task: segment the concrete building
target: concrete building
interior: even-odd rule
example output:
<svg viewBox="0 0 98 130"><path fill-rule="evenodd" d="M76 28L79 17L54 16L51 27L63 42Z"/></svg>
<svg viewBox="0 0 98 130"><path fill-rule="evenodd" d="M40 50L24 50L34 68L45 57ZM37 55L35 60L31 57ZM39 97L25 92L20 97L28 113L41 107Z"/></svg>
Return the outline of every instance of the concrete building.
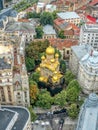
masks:
<svg viewBox="0 0 98 130"><path fill-rule="evenodd" d="M28 110L29 109L23 108L25 107L7 106L1 106L0 111L0 130L31 130L31 127L30 114Z"/></svg>
<svg viewBox="0 0 98 130"><path fill-rule="evenodd" d="M70 58L69 62L69 66L74 75L76 75L77 77L78 73L79 67L79 62L82 58L82 57L88 53L89 51L90 53L91 47L88 45L78 45L76 46L72 46L71 49Z"/></svg>
<svg viewBox="0 0 98 130"><path fill-rule="evenodd" d="M79 25L81 19L79 15L75 12L59 12L61 13L57 13L57 16L62 19L63 19L67 22L75 24L75 25Z"/></svg>
<svg viewBox="0 0 98 130"><path fill-rule="evenodd" d="M78 81L82 88L82 91L87 94L91 93L92 92L96 92L97 94L98 90L98 52L91 50L92 51L88 53L80 60L79 64L78 75Z"/></svg>
<svg viewBox="0 0 98 130"><path fill-rule="evenodd" d="M98 24L86 24L82 26L80 32L80 37L79 44L87 44L91 45L94 49L98 51Z"/></svg>
<svg viewBox="0 0 98 130"><path fill-rule="evenodd" d="M56 38L56 32L52 25L45 25L43 28L43 33L44 31L43 38L43 39L47 39Z"/></svg>
<svg viewBox="0 0 98 130"><path fill-rule="evenodd" d="M87 99L85 101L81 108L79 116L77 125L76 130L97 130L98 128L98 123L97 125L98 119L98 96L96 94L92 93L91 93Z"/></svg>

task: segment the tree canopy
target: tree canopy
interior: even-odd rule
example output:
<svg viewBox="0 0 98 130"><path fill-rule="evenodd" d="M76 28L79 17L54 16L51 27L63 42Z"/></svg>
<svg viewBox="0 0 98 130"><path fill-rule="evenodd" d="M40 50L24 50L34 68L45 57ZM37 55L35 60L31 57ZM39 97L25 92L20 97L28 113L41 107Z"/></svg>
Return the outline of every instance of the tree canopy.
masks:
<svg viewBox="0 0 98 130"><path fill-rule="evenodd" d="M43 34L43 30L42 26L39 26L35 28L36 32L36 38L40 39L41 37L42 39Z"/></svg>
<svg viewBox="0 0 98 130"><path fill-rule="evenodd" d="M41 89L43 90L40 90L40 92L37 98L36 105L36 106L40 107L44 109L48 109L51 108L51 104L53 103L53 99L48 91L44 89L45 90Z"/></svg>
<svg viewBox="0 0 98 130"><path fill-rule="evenodd" d="M52 25L53 23L53 17L52 13L48 12L43 12L40 17L40 23L43 25L47 25L48 24Z"/></svg>
<svg viewBox="0 0 98 130"><path fill-rule="evenodd" d="M75 77L71 71L69 70L65 73L64 78L65 76L65 81L67 85L74 79L75 79Z"/></svg>
<svg viewBox="0 0 98 130"><path fill-rule="evenodd" d="M68 110L68 115L73 119L77 118L79 111L79 109L76 104L71 104L71 105Z"/></svg>
<svg viewBox="0 0 98 130"><path fill-rule="evenodd" d="M26 54L26 59L28 57L34 59L35 60L35 64L37 64L38 61L40 63L41 58L40 60L41 53L42 55L44 51L45 52L46 49L49 45L49 41L47 40L41 41L37 40L39 41L34 41L29 44L26 48L25 50Z"/></svg>

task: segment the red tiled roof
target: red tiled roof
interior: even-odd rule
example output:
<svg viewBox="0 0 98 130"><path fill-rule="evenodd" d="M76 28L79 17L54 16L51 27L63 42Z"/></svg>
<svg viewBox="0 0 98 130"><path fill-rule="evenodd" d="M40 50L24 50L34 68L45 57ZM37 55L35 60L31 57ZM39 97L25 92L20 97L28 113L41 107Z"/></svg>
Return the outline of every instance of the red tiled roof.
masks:
<svg viewBox="0 0 98 130"><path fill-rule="evenodd" d="M63 48L70 48L70 47L78 44L78 40L74 40L66 39L49 39L50 44L55 47L59 49L59 50L63 50Z"/></svg>
<svg viewBox="0 0 98 130"><path fill-rule="evenodd" d="M29 20L27 19L18 19L19 22L29 22Z"/></svg>
<svg viewBox="0 0 98 130"><path fill-rule="evenodd" d="M98 3L98 0L92 0L92 2L88 5L94 5Z"/></svg>
<svg viewBox="0 0 98 130"><path fill-rule="evenodd" d="M60 18L58 18L54 20L54 23L57 25L59 25L65 22L66 21Z"/></svg>
<svg viewBox="0 0 98 130"><path fill-rule="evenodd" d="M88 22L96 23L96 18L93 17L89 15L86 16L87 20L90 20Z"/></svg>

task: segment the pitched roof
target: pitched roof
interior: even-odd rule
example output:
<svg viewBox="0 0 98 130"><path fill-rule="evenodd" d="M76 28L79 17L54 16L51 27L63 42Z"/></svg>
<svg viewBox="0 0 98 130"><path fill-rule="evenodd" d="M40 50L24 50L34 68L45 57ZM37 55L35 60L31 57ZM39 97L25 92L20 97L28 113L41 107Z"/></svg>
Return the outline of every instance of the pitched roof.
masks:
<svg viewBox="0 0 98 130"><path fill-rule="evenodd" d="M70 47L78 44L78 40L74 40L66 39L49 39L50 44L55 47L59 49L59 50L63 50L63 48L70 48Z"/></svg>

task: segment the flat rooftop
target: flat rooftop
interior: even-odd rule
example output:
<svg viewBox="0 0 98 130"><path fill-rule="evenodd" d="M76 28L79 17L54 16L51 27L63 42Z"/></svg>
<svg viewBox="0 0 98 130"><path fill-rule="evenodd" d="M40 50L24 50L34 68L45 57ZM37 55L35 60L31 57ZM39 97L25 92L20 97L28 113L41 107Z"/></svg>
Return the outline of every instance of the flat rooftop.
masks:
<svg viewBox="0 0 98 130"><path fill-rule="evenodd" d="M17 107L12 106L6 107L8 106L2 106L1 108L2 110L5 109L8 111L6 113L4 112L2 116L4 117L2 118L0 114L0 130L5 130L5 128L7 125L8 123L9 125L9 120L10 122L15 113L17 113L18 114L18 118L15 122L11 130L23 130L24 127L29 118L30 115L29 114L28 110L26 108L22 107L19 107L15 106ZM5 115L8 113L9 118L7 122L6 119L7 121L6 117L8 117ZM14 113L9 113L9 111L13 111ZM2 126L1 123L1 119L2 121ZM5 122L6 120L6 125L5 126Z"/></svg>
<svg viewBox="0 0 98 130"><path fill-rule="evenodd" d="M8 110L4 109L0 109L0 130L5 130L8 125L13 117L14 117L15 113L15 112L10 111L7 109Z"/></svg>

